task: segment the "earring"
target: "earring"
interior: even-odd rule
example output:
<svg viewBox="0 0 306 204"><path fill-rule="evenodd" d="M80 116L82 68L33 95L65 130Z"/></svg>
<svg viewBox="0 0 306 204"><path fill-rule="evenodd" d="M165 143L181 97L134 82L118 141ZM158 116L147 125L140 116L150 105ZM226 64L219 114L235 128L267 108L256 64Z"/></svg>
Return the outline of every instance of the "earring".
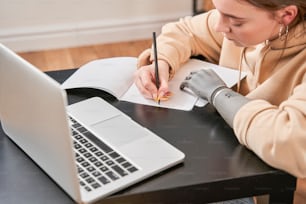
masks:
<svg viewBox="0 0 306 204"><path fill-rule="evenodd" d="M285 40L286 36L287 37L289 30L289 26L288 25L286 26L283 24L281 24L278 35L280 40Z"/></svg>

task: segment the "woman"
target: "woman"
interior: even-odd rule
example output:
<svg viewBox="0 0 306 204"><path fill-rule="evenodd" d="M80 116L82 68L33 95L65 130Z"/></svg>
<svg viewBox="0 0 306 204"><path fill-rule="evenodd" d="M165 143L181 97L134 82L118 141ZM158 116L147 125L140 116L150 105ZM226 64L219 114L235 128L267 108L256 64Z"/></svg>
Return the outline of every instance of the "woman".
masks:
<svg viewBox="0 0 306 204"><path fill-rule="evenodd" d="M306 51L306 27L305 20L306 0L213 0L215 10L193 17L187 17L175 23L170 23L164 26L161 34L157 39L160 86L159 90L155 87L153 56L151 49L145 50L139 57L139 68L135 74L135 83L143 95L148 98L159 99L168 91L168 82L182 64L192 56L202 55L209 61L220 65L247 72L247 77L239 83L236 90L228 89L212 70L191 73L181 85L181 89L188 88L201 97L209 101L233 129L239 141L270 165L288 172L298 178L297 194L295 198L295 203L306 203L306 190L300 190L300 186L305 186L306 170Z"/></svg>

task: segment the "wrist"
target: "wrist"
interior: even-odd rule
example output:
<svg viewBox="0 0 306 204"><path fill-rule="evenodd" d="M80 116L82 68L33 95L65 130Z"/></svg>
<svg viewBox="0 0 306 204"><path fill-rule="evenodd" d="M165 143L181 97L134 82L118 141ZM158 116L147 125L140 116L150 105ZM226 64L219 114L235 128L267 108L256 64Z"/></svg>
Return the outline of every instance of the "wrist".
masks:
<svg viewBox="0 0 306 204"><path fill-rule="evenodd" d="M164 60L158 60L158 62L159 68L163 69L162 72L167 73L168 73L168 81L170 78L171 72L172 70L168 62Z"/></svg>
<svg viewBox="0 0 306 204"><path fill-rule="evenodd" d="M229 88L223 88L216 93L213 99L213 103L212 104L216 109L219 113L230 126L233 127L233 122L236 114L242 106L250 101L251 100L234 91Z"/></svg>
<svg viewBox="0 0 306 204"><path fill-rule="evenodd" d="M208 101L213 105L214 105L215 99L223 90L228 89L229 89L229 88L225 86L221 86L219 87L213 91L213 94L212 92L211 96Z"/></svg>

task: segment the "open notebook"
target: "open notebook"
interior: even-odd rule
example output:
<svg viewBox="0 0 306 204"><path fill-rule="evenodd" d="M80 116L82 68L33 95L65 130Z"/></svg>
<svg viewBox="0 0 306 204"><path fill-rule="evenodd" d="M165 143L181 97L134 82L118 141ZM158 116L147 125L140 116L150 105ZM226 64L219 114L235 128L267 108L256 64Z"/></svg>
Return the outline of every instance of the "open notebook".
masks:
<svg viewBox="0 0 306 204"><path fill-rule="evenodd" d="M8 136L25 152L61 187L78 203L90 203L120 190L170 167L182 162L185 156L183 153L144 127L135 122L122 112L100 98L96 97L67 106L66 93L58 83L21 58L0 43L0 117L3 129Z"/></svg>
<svg viewBox="0 0 306 204"><path fill-rule="evenodd" d="M191 59L187 62L178 70L173 78L169 82L169 89L172 93L171 99L157 103L153 100L144 98L135 85L133 75L136 69L137 58L133 57L112 57L114 58L109 58L94 60L83 65L62 84L62 88L66 89L81 88L91 88L100 89L109 93L116 97L118 100L164 108L191 111L194 105L203 106L207 104L207 101L205 101L192 94L180 90L180 84L190 72L202 69L212 69L222 78L228 87L234 86L238 81L246 76L246 73L242 72L239 80L239 71L196 59Z"/></svg>

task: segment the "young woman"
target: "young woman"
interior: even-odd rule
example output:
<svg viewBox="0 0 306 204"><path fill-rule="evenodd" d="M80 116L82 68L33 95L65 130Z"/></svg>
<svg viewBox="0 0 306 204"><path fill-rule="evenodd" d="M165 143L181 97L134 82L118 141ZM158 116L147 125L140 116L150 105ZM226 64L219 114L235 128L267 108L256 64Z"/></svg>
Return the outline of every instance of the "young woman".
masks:
<svg viewBox="0 0 306 204"><path fill-rule="evenodd" d="M306 191L299 188L306 185L306 177L306 26L305 16L306 10L306 0L212 0L216 9L206 13L192 17L186 17L177 22L165 25L157 39L160 86L158 91L155 85L153 53L151 49L145 50L139 57L139 68L135 74L135 83L143 95L148 98L159 99L168 92L168 82L182 64L192 56L202 55L209 61L220 65L247 72L247 77L238 84L235 90L227 88L222 80L211 70L192 73L181 84L182 89L189 88L200 97L206 99L210 102L233 129L240 143L256 153L262 159L270 165L288 172L298 178L297 194L295 198L295 203L306 203Z"/></svg>

